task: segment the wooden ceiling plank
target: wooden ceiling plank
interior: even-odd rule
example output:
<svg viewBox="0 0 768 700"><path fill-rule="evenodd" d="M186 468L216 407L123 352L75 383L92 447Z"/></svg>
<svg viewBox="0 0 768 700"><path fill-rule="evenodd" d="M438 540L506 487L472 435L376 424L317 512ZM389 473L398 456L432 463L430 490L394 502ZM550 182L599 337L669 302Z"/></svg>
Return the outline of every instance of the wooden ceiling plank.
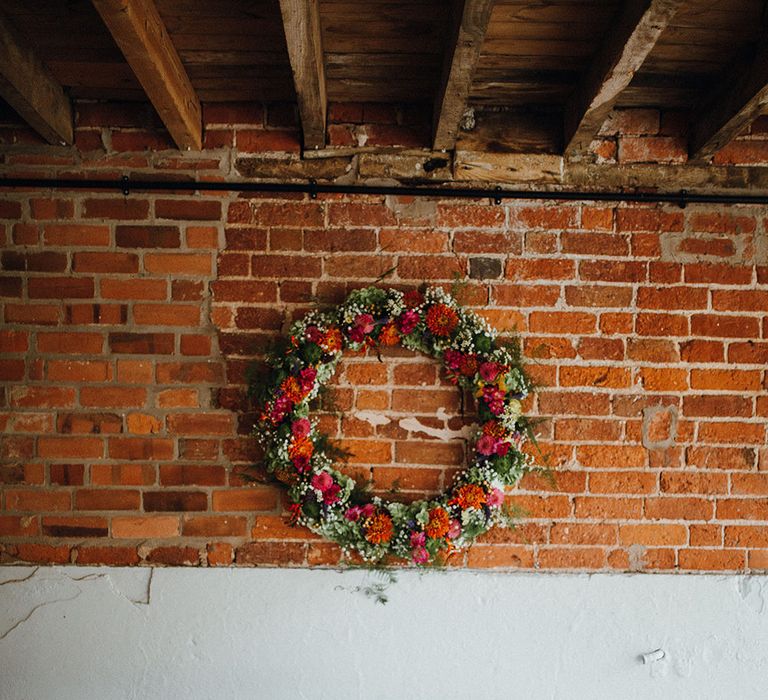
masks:
<svg viewBox="0 0 768 700"><path fill-rule="evenodd" d="M709 107L700 112L701 116L691 127L690 136L690 147L691 159L697 161L708 159L726 145L758 117L768 113L768 46L763 39L752 59L741 62L725 72L722 84L708 102Z"/></svg>
<svg viewBox="0 0 768 700"><path fill-rule="evenodd" d="M177 146L181 149L199 150L202 145L202 114L200 102L162 20L152 0L91 0L109 30Z"/></svg>
<svg viewBox="0 0 768 700"><path fill-rule="evenodd" d="M578 157L586 152L597 133L624 90L638 71L681 5L684 0L628 0L618 22L611 32L587 71L579 87L566 105L565 114L564 155L568 158Z"/></svg>
<svg viewBox="0 0 768 700"><path fill-rule="evenodd" d="M26 43L3 14L0 14L0 94L31 127L50 143L61 145L71 145L73 141L73 114L71 104L62 87L46 66Z"/></svg>
<svg viewBox="0 0 768 700"><path fill-rule="evenodd" d="M471 88L472 79L479 59L481 49L488 27L495 0L464 0L455 41L449 46L442 83L436 99L434 111L433 146L435 150L450 150L454 148L458 134L460 121L465 111Z"/></svg>
<svg viewBox="0 0 768 700"><path fill-rule="evenodd" d="M297 99L303 134L303 144L305 149L318 149L325 147L326 129L327 98L323 51L321 38L318 0L280 0L280 6Z"/></svg>

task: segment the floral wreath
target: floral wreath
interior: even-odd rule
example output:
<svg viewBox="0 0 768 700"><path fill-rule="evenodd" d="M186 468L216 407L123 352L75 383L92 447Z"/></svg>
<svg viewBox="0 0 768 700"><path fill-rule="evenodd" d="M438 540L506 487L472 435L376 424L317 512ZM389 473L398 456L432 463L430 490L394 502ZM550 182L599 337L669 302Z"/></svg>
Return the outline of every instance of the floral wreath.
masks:
<svg viewBox="0 0 768 700"><path fill-rule="evenodd" d="M404 558L421 565L441 562L454 551L465 548L494 525L507 525L509 515L504 505L504 487L514 485L532 466L532 458L520 450L530 429L529 420L521 413L521 401L533 387L522 368L518 346L497 342L497 334L480 316L464 308L442 288L430 287L403 293L397 290L371 287L353 291L341 305L329 311L312 311L292 325L286 345L265 358L270 370L265 382L251 384L262 407L255 433L264 447L266 468L288 486L291 520L339 544L346 555L355 549L366 562L380 562L388 556ZM457 474L449 490L437 497L406 504L370 496L350 477L334 468L333 448L327 436L319 430L317 420L310 418L310 403L334 374L344 349L359 350L399 344L442 361L448 380L475 395L479 425L468 465Z"/></svg>

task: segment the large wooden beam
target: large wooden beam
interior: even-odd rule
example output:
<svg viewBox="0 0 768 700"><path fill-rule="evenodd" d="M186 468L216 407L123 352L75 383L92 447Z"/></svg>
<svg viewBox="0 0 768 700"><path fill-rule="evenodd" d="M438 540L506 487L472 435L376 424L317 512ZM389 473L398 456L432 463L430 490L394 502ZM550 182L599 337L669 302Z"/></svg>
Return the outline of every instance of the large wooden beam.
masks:
<svg viewBox="0 0 768 700"><path fill-rule="evenodd" d="M590 66L579 87L566 106L564 118L564 155L568 158L574 158L584 154L622 93L640 68L684 0L628 0L619 20Z"/></svg>
<svg viewBox="0 0 768 700"><path fill-rule="evenodd" d="M0 94L16 111L19 115L49 143L64 145L73 144L73 117L71 104L62 87L48 69L25 43L4 15L0 12Z"/></svg>
<svg viewBox="0 0 768 700"><path fill-rule="evenodd" d="M324 147L326 136L326 120L327 102L323 51L321 39L318 0L280 0L280 5L289 57L293 74L303 132L303 144L305 149L316 149Z"/></svg>
<svg viewBox="0 0 768 700"><path fill-rule="evenodd" d="M448 48L442 82L435 103L433 125L433 146L435 150L450 150L454 148L457 138L461 119L466 109L472 81L495 0L464 0L455 40Z"/></svg>
<svg viewBox="0 0 768 700"><path fill-rule="evenodd" d="M200 150L202 142L202 120L200 103L183 65L152 0L92 0L93 3L169 132L179 148Z"/></svg>
<svg viewBox="0 0 768 700"><path fill-rule="evenodd" d="M725 72L722 84L707 101L708 107L702 110L700 118L692 124L690 135L690 151L692 160L707 160L727 144L758 117L768 112L768 37L765 37L750 59L738 62Z"/></svg>

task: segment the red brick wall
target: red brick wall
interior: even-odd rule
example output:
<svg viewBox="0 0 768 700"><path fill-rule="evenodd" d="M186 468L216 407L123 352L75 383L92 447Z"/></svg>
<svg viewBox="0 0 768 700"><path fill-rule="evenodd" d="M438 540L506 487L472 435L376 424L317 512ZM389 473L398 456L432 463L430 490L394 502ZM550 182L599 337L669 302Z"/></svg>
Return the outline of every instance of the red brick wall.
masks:
<svg viewBox="0 0 768 700"><path fill-rule="evenodd" d="M258 457L248 436L251 417L242 393L246 368L258 349L317 299L330 304L394 266L389 285L451 284L455 272L469 280L463 298L503 331L519 330L541 392L527 407L532 415L547 417L539 432L557 483L528 477L509 497L529 513L517 531L496 530L455 563L460 566L600 570L725 570L768 569L768 449L766 445L768 330L768 249L765 210L755 207L558 204L414 200L403 198L143 194L121 195L60 191L2 192L1 348L0 561L199 565L259 564L306 565L338 563L337 548L283 522L281 490L272 483L243 481L242 470ZM399 425L411 416L435 431L457 431L463 423L455 390L439 378L435 364L403 351L383 358L348 358L336 379L342 416L323 419L355 452L349 467L385 489L396 482L406 498L441 488L464 457L462 441L438 439ZM21 127L2 129L4 174L119 176L124 173L211 179L227 178L238 153L270 151L277 164L299 151L291 110L208 110L207 151L179 155L160 132L147 128L144 108L105 111L81 105L76 149L47 148ZM664 119L642 112L615 119L627 136L608 131L597 147L606 159L679 161L680 140L664 134ZM338 145L358 136L411 146L423 137L407 114L370 110L368 127L361 106L332 112ZM765 139L758 130L730 147L732 162L763 161Z"/></svg>

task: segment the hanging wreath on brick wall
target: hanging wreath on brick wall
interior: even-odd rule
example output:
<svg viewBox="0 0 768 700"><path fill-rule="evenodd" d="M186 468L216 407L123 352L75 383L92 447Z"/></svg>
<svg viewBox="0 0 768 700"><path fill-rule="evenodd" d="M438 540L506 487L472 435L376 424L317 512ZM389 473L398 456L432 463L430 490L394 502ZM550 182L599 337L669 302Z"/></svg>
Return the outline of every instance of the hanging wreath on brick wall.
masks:
<svg viewBox="0 0 768 700"><path fill-rule="evenodd" d="M267 355L267 381L254 381L251 387L262 409L255 432L265 449L265 465L288 489L292 521L338 543L347 555L354 549L367 561L376 563L394 555L424 565L443 561L451 552L465 548L494 525L507 524L509 515L504 503L505 487L514 485L532 466L532 459L520 450L531 429L528 419L521 413L521 401L532 388L523 370L518 345L499 343L496 332L479 316L459 304L453 296L436 287L406 292L370 287L352 292L340 306L328 311L313 311L292 325L287 342ZM405 504L371 495L335 467L333 445L311 416L311 403L333 375L345 349L357 350L398 345L417 351L441 361L449 381L474 394L479 424L467 466L456 475L449 490L437 497Z"/></svg>

